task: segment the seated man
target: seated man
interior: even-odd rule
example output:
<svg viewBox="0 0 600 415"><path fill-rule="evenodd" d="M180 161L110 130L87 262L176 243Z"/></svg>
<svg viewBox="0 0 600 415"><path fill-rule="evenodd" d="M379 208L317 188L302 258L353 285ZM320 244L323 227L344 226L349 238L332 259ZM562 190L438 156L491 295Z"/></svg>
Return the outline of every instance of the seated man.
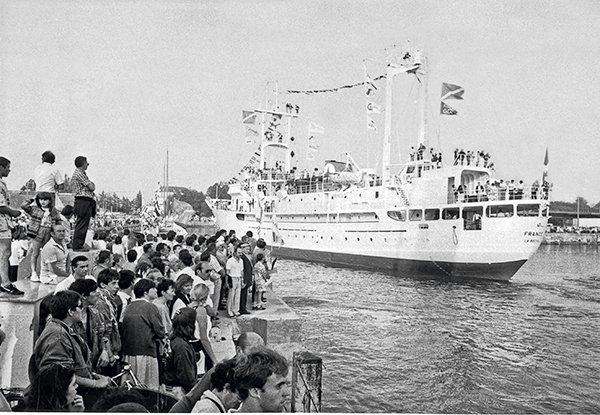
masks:
<svg viewBox="0 0 600 415"><path fill-rule="evenodd" d="M55 293L51 300L50 307L52 318L47 325L35 344L29 367L30 381L42 369L54 364L60 364L75 369L76 382L80 389L91 388L105 388L110 384L110 378L93 373L90 358L90 351L84 339L83 340L71 326L82 321L83 300L79 294L73 291L63 291Z"/></svg>
<svg viewBox="0 0 600 415"><path fill-rule="evenodd" d="M288 362L280 353L264 348L251 353L245 358L241 358L236 365L234 373L234 381L242 402L239 408L234 412L281 412L286 410L285 405L289 403L291 394L290 383L287 379L288 371Z"/></svg>
<svg viewBox="0 0 600 415"><path fill-rule="evenodd" d="M58 284L58 277L68 277L67 264L68 255L66 246L64 243L66 232L65 227L61 224L52 224L51 238L42 249L41 254L41 268L40 279L43 284Z"/></svg>

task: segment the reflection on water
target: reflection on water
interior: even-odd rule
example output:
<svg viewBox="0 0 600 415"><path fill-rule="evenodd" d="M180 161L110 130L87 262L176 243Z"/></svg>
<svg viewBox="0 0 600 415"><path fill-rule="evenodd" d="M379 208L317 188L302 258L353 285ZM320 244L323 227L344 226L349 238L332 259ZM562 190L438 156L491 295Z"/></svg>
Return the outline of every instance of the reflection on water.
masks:
<svg viewBox="0 0 600 415"><path fill-rule="evenodd" d="M323 386L323 410L327 412L542 413L600 413L600 256L598 247L578 246L543 246L509 283L479 282L458 283L418 280L365 271L327 267L323 265L280 260L276 289L303 319L303 332L306 348L324 359Z"/></svg>

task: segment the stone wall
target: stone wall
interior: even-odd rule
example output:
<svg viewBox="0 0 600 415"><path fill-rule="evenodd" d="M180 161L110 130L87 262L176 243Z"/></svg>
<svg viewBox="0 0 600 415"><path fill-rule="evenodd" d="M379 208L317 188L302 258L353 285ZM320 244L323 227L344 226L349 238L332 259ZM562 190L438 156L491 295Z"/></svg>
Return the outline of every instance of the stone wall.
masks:
<svg viewBox="0 0 600 415"><path fill-rule="evenodd" d="M564 245L562 244L571 245L599 245L599 233L546 233L543 240L542 244L549 245Z"/></svg>

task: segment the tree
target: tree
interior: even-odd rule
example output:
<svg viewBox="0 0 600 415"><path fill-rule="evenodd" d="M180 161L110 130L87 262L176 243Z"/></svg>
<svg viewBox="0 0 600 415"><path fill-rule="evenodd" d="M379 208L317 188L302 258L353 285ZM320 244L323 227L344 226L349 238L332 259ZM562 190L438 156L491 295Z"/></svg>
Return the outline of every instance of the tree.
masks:
<svg viewBox="0 0 600 415"><path fill-rule="evenodd" d="M210 198L215 199L231 199L231 197L228 193L229 189L229 185L225 182L219 182L210 186L207 190L207 194Z"/></svg>
<svg viewBox="0 0 600 415"><path fill-rule="evenodd" d="M142 207L143 200L141 191L138 191L138 193L136 196L134 207L136 209L141 209Z"/></svg>
<svg viewBox="0 0 600 415"><path fill-rule="evenodd" d="M181 187L169 187L169 190L176 199L190 204L196 213L200 216L205 216L207 217L212 216L212 212L208 206L205 201L205 195L201 192L194 189ZM169 204L173 203L169 200Z"/></svg>
<svg viewBox="0 0 600 415"><path fill-rule="evenodd" d="M598 206L590 207L587 200L579 195L574 202L556 201L552 201L550 204L550 210L555 211L573 212L577 212L577 203L579 200L579 211L584 212L597 211Z"/></svg>
<svg viewBox="0 0 600 415"><path fill-rule="evenodd" d="M586 199L580 196L579 196L576 198L575 205L577 211L577 204L579 204L579 212L588 212L590 211L590 207Z"/></svg>

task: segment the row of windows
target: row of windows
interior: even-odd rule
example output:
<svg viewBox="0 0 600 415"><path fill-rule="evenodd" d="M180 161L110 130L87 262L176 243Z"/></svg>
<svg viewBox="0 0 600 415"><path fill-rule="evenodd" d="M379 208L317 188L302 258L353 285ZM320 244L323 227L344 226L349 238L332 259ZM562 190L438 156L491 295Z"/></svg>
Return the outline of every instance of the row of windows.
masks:
<svg viewBox="0 0 600 415"><path fill-rule="evenodd" d="M352 241L356 240L356 242L366 241L373 242L377 241L372 237L363 237L361 240L361 237L348 237L344 237L344 241ZM297 234L293 234L293 238L299 239L310 239L319 241L320 240L326 240L327 238L311 235L309 238L305 235L301 235L301 237ZM380 242L388 242L388 236L380 238ZM398 242L399 238L395 236L389 238L389 239ZM287 234L284 238L291 238L292 235ZM334 238L332 235L329 239L333 242ZM340 240L342 238L337 238Z"/></svg>
<svg viewBox="0 0 600 415"><path fill-rule="evenodd" d="M474 214L483 215L483 206L468 206L463 208L455 207L447 208L440 210L439 208L423 209L415 209L388 211L387 213L390 218L399 221L419 221L423 220L430 221L442 219L445 220L453 220L461 218L471 220ZM486 207L486 217L495 218L511 217L515 215L515 206L511 204L505 205L491 205ZM518 204L516 207L516 215L524 217L533 216L539 216L541 212L540 204ZM546 210L544 215L548 216L548 210Z"/></svg>
<svg viewBox="0 0 600 415"><path fill-rule="evenodd" d="M333 200L336 198L342 198L337 193L330 195L330 199ZM295 200L292 200L292 198L288 198L288 203L296 203L299 201ZM375 191L374 194L374 198L379 198L379 191ZM349 195L344 194L342 199L347 199ZM359 193L357 197L362 198L362 193ZM317 197L313 197L313 201L317 201ZM305 200L302 198L300 198L300 202L302 202ZM366 196L370 196L367 193ZM304 193L306 192L301 192Z"/></svg>

